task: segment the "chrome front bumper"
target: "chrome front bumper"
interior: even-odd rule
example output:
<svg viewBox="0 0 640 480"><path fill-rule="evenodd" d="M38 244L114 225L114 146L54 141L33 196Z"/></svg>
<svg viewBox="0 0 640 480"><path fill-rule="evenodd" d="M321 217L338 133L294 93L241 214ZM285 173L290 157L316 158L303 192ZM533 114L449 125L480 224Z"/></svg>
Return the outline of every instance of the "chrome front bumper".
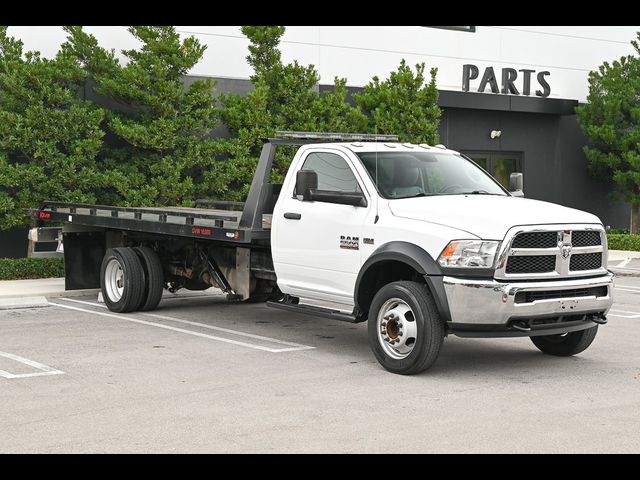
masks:
<svg viewBox="0 0 640 480"><path fill-rule="evenodd" d="M599 313L606 314L612 305L613 274L608 271L606 275L593 278L582 278L552 281L507 282L491 279L483 280L444 276L443 281L452 322L453 325L503 327L507 329L511 321L518 319L531 319L548 317ZM584 296L536 300L529 303L516 303L516 294L520 292L570 290L571 289L607 286L607 296Z"/></svg>

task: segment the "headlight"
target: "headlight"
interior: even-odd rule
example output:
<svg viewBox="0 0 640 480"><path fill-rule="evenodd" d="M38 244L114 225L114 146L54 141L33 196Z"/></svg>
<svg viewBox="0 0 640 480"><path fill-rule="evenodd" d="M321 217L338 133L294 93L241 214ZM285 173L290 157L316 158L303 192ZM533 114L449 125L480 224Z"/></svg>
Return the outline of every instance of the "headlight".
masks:
<svg viewBox="0 0 640 480"><path fill-rule="evenodd" d="M439 264L443 267L456 268L493 268L496 254L500 242L496 241L466 240L456 240L450 242L440 255L438 259Z"/></svg>

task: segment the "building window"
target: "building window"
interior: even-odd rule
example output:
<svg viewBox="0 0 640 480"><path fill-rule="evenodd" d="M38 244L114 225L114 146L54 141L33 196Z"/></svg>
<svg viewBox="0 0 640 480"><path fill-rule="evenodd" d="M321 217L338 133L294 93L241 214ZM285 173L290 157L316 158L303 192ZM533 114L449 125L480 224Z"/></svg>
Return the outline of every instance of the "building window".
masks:
<svg viewBox="0 0 640 480"><path fill-rule="evenodd" d="M476 26L428 26L428 28L435 28L453 30L458 31L471 32L475 32L476 30Z"/></svg>

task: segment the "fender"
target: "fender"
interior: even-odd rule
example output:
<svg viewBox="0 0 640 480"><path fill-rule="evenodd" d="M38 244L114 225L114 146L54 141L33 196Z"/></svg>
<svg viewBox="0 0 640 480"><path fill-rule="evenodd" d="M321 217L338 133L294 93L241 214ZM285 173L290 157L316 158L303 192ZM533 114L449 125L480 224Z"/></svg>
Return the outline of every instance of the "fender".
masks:
<svg viewBox="0 0 640 480"><path fill-rule="evenodd" d="M359 304L358 299L362 280L366 275L367 271L373 266L382 261L397 261L406 264L411 267L424 277L433 297L439 312L444 321L450 321L451 318L443 282L443 272L439 264L422 248L412 243L400 241L393 241L383 245L376 249L362 266L358 275L355 286L354 297L354 303L358 311L363 311Z"/></svg>

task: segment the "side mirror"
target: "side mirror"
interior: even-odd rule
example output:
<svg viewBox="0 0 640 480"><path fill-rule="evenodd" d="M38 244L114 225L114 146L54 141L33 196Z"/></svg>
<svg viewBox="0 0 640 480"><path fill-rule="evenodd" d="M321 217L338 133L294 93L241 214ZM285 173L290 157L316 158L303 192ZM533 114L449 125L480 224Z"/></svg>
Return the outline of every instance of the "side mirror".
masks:
<svg viewBox="0 0 640 480"><path fill-rule="evenodd" d="M511 173L509 181L509 190L513 196L518 197L524 197L523 186L523 174L519 172L515 173Z"/></svg>
<svg viewBox="0 0 640 480"><path fill-rule="evenodd" d="M304 201L311 201L311 189L316 190L318 186L318 180L317 173L312 170L299 170L296 176L296 180L295 195L302 195Z"/></svg>

